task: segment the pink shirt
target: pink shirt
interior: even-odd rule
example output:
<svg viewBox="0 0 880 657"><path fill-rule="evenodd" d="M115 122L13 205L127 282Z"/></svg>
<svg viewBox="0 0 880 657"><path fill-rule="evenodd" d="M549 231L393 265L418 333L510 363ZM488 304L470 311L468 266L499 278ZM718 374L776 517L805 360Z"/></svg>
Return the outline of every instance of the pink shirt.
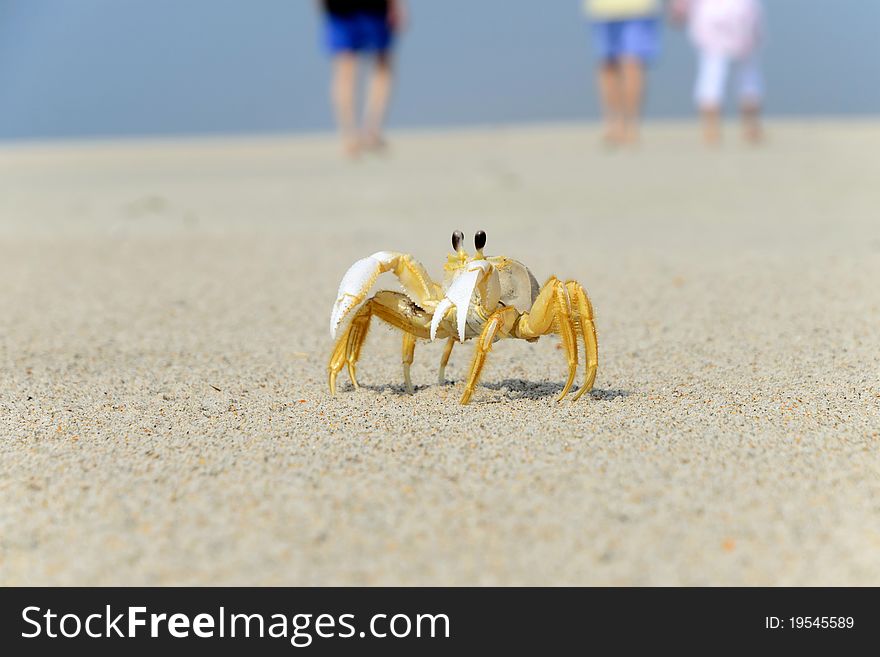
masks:
<svg viewBox="0 0 880 657"><path fill-rule="evenodd" d="M690 37L697 47L705 52L739 58L746 57L756 50L761 41L763 22L763 8L760 0L688 0L688 20Z"/></svg>

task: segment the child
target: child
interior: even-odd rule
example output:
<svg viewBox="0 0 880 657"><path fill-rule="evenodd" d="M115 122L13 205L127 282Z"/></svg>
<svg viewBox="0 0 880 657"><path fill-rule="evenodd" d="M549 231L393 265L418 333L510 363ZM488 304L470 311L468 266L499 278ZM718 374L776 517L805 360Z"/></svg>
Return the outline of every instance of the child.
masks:
<svg viewBox="0 0 880 657"><path fill-rule="evenodd" d="M597 79L605 122L604 139L609 145L632 144L638 141L639 124L642 106L645 67L656 55L659 44L659 0L585 0L584 7L592 22L593 39L599 60Z"/></svg>
<svg viewBox="0 0 880 657"><path fill-rule="evenodd" d="M351 157L356 157L362 149L381 149L384 145L382 131L393 82L391 51L396 33L403 25L403 0L321 0L325 19L325 33L326 47L332 56L334 69L331 94L345 153ZM363 129L358 131L355 105L358 55L369 52L374 58L373 72L369 83Z"/></svg>
<svg viewBox="0 0 880 657"><path fill-rule="evenodd" d="M695 101L701 113L704 139L707 144L716 145L721 139L721 112L727 78L732 65L737 68L737 85L745 138L753 143L760 141L762 135L760 117L763 94L763 79L758 57L758 52L763 36L763 8L760 0L676 0L672 6L674 20L687 21L690 37L698 52L698 73L694 93Z"/></svg>

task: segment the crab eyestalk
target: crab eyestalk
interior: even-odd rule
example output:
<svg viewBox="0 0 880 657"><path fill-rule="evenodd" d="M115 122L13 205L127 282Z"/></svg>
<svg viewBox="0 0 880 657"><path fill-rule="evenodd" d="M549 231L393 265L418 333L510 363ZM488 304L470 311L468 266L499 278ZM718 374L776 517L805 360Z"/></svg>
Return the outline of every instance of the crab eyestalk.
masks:
<svg viewBox="0 0 880 657"><path fill-rule="evenodd" d="M486 243L486 234L484 230L479 230L475 233L474 240L475 248L476 250L475 259L484 259L483 249Z"/></svg>
<svg viewBox="0 0 880 657"><path fill-rule="evenodd" d="M463 250L464 234L459 230L455 230L452 235L452 242L453 250L457 253L461 253Z"/></svg>
<svg viewBox="0 0 880 657"><path fill-rule="evenodd" d="M452 235L451 239L454 253L450 253L447 259L447 263L444 269L451 270L460 266L468 260L468 255L464 248L464 243L465 237L462 231L456 229Z"/></svg>

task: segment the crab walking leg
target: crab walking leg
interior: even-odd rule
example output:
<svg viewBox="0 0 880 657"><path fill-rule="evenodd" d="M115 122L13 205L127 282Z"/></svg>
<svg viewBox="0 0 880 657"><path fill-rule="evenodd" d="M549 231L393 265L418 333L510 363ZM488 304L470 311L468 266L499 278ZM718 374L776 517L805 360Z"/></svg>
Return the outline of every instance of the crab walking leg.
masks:
<svg viewBox="0 0 880 657"><path fill-rule="evenodd" d="M438 376L438 381L439 385L445 385L446 381L445 376L445 370L451 355L454 345L456 341L454 337L450 337L447 341L441 358Z"/></svg>
<svg viewBox="0 0 880 657"><path fill-rule="evenodd" d="M329 385L331 394L335 394L337 374L347 365L353 387L358 387L355 375L356 364L360 357L362 347L368 331L372 317L377 317L415 338L428 338L431 317L427 312L413 304L404 294L390 291L380 291L365 303L363 307L359 310L337 342L332 353L328 367L329 375Z"/></svg>
<svg viewBox="0 0 880 657"><path fill-rule="evenodd" d="M370 325L373 304L369 303L356 314L351 323L346 351L346 360L349 377L354 388L358 390L359 386L356 377L356 364L359 358L362 347L367 335Z"/></svg>
<svg viewBox="0 0 880 657"><path fill-rule="evenodd" d="M559 329L563 344L566 351L569 370L568 377L557 401L561 401L569 391L576 375L578 360L576 333L572 319L568 296L564 286L561 282L557 282L556 291L556 310Z"/></svg>
<svg viewBox="0 0 880 657"><path fill-rule="evenodd" d="M598 344L594 321L592 305L583 287L575 280L566 281L566 287L576 317L575 321L584 340L585 354L585 364L584 383L574 396L573 401L577 400L586 392L592 389L596 376L598 364Z"/></svg>
<svg viewBox="0 0 880 657"><path fill-rule="evenodd" d="M414 352L416 344L416 337L407 332L404 332L403 339L402 356L404 379L406 392L413 395L414 389L411 381L410 370L411 366L414 360Z"/></svg>
<svg viewBox="0 0 880 657"><path fill-rule="evenodd" d="M527 339L536 338L549 333L556 327L560 335L567 359L568 367L568 378L557 401L561 400L569 391L573 383L577 368L578 358L575 326L572 320L568 297L564 285L556 277L551 277L542 288L530 311L523 314L517 324L515 333L517 337Z"/></svg>
<svg viewBox="0 0 880 657"><path fill-rule="evenodd" d="M492 314L483 327L477 343L469 376L460 403L464 405L469 403L482 371L486 357L490 350L495 339L499 332L504 336L509 334L515 323L517 315L516 309L512 307L505 307Z"/></svg>
<svg viewBox="0 0 880 657"><path fill-rule="evenodd" d="M350 378L354 387L358 388L355 373L355 366L369 326L371 312L370 301L358 313L345 331L337 341L328 364L329 378L329 384L331 395L336 393L336 380L343 367L347 365Z"/></svg>
<svg viewBox="0 0 880 657"><path fill-rule="evenodd" d="M336 380L339 373L345 365L346 361L348 340L351 328L350 325L337 341L332 352L328 366L329 378L329 386L331 395L335 395L336 391Z"/></svg>

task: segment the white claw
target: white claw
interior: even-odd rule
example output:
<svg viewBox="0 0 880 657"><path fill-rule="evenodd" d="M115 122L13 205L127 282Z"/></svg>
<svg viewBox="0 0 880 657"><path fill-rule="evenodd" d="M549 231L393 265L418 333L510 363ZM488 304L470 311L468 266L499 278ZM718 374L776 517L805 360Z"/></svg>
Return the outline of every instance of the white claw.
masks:
<svg viewBox="0 0 880 657"><path fill-rule="evenodd" d="M439 325L449 308L451 308L453 304L448 298L444 298L437 306L432 317L430 332L431 342L436 338L436 333Z"/></svg>
<svg viewBox="0 0 880 657"><path fill-rule="evenodd" d="M335 338L338 327L344 318L365 298L366 294L375 282L377 278L390 263L393 254L386 252L378 252L370 256L357 261L348 269L340 284L336 300L331 312L330 325L331 336Z"/></svg>
<svg viewBox="0 0 880 657"><path fill-rule="evenodd" d="M478 260L470 263L467 270L459 275L447 289L445 298L439 303L432 317L431 336L433 341L436 334L437 328L449 309L454 306L456 310L456 329L461 343L465 340L466 319L474 292L481 279L491 270L491 266L486 260Z"/></svg>

